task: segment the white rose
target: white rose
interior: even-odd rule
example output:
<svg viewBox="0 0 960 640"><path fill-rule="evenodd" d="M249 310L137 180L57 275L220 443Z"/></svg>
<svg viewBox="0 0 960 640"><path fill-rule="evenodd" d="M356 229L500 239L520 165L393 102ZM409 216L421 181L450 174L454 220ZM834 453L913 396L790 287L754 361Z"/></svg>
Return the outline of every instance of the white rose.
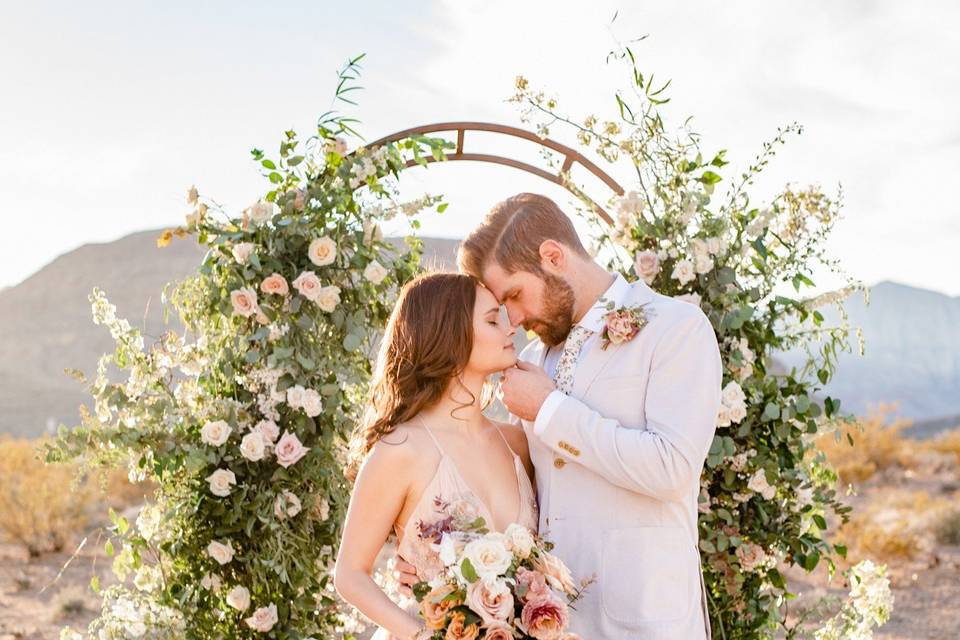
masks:
<svg viewBox="0 0 960 640"><path fill-rule="evenodd" d="M329 237L326 236L314 239L309 245L308 254L309 259L317 266L325 266L334 262L337 254L337 248L336 243Z"/></svg>
<svg viewBox="0 0 960 640"><path fill-rule="evenodd" d="M316 390L310 389L304 389L300 405L306 414L310 417L316 417L322 412L323 408L322 400L320 395Z"/></svg>
<svg viewBox="0 0 960 640"><path fill-rule="evenodd" d="M316 297L315 301L322 311L329 313L335 310L341 300L340 296L341 290L338 286L326 286L321 289Z"/></svg>
<svg viewBox="0 0 960 640"><path fill-rule="evenodd" d="M274 514L279 519L283 519L287 517L293 517L300 513L302 507L302 503L296 495L288 490L284 490L281 494L277 495L274 506Z"/></svg>
<svg viewBox="0 0 960 640"><path fill-rule="evenodd" d="M514 552L521 558L526 558L530 555L535 543L534 539L529 529L516 523L513 523L509 525L504 534L509 542Z"/></svg>
<svg viewBox="0 0 960 640"><path fill-rule="evenodd" d="M246 265L255 248L255 244L248 242L242 242L234 245L232 249L232 255L238 264Z"/></svg>
<svg viewBox="0 0 960 640"><path fill-rule="evenodd" d="M731 425L731 420L730 416L729 409L726 405L721 404L720 408L719 408L717 417L716 426L721 427L726 427Z"/></svg>
<svg viewBox="0 0 960 640"><path fill-rule="evenodd" d="M671 277L678 280L682 285L694 280L696 276L693 265L688 259L677 261L671 274Z"/></svg>
<svg viewBox="0 0 960 640"><path fill-rule="evenodd" d="M267 202L257 202L249 207L246 211L250 219L256 224L262 224L270 219L274 213L274 204Z"/></svg>
<svg viewBox="0 0 960 640"><path fill-rule="evenodd" d="M217 592L221 589L221 580L219 576L215 574L207 573L201 580L201 586L206 589Z"/></svg>
<svg viewBox="0 0 960 640"><path fill-rule="evenodd" d="M259 432L266 444L271 444L275 443L279 436L280 431L278 426L273 420L265 419L257 423L252 431Z"/></svg>
<svg viewBox="0 0 960 640"><path fill-rule="evenodd" d="M694 266L695 270L698 274L703 274L711 271L714 267L714 260L709 255L704 254L695 256L695 262Z"/></svg>
<svg viewBox="0 0 960 640"><path fill-rule="evenodd" d="M439 557L444 566L449 567L457 562L457 544L454 536L447 532L443 532L438 552Z"/></svg>
<svg viewBox="0 0 960 640"><path fill-rule="evenodd" d="M228 540L225 544L217 541L211 541L206 550L208 555L222 566L232 561L235 553L229 541Z"/></svg>
<svg viewBox="0 0 960 640"><path fill-rule="evenodd" d="M201 440L206 444L213 446L221 446L227 441L233 429L224 421L219 420L217 421L209 421L205 423L201 430Z"/></svg>
<svg viewBox="0 0 960 640"><path fill-rule="evenodd" d="M227 497L231 492L231 485L236 485L236 478L233 471L225 469L218 469L205 479L209 482L209 486L212 493L220 497Z"/></svg>
<svg viewBox="0 0 960 640"><path fill-rule="evenodd" d="M366 267L363 274L365 278L375 284L380 284L385 279L389 272L377 261L375 260L370 263Z"/></svg>
<svg viewBox="0 0 960 640"><path fill-rule="evenodd" d="M503 534L493 533L486 535L482 538L469 542L464 549L463 556L469 560L479 577L489 582L505 572L513 561L512 555L505 544L506 540Z"/></svg>
<svg viewBox="0 0 960 640"><path fill-rule="evenodd" d="M722 390L722 402L729 407L744 403L745 399L745 395L742 389L738 383L734 381L730 381Z"/></svg>
<svg viewBox="0 0 960 640"><path fill-rule="evenodd" d="M730 419L733 423L738 423L742 421L746 416L746 407L741 403L729 409L729 413Z"/></svg>
<svg viewBox="0 0 960 640"><path fill-rule="evenodd" d="M776 489L768 483L765 473L762 469L758 469L748 482L748 488L762 495L767 500L771 500L775 497Z"/></svg>
<svg viewBox="0 0 960 640"><path fill-rule="evenodd" d="M266 444L261 433L257 431L252 431L243 437L240 447L241 454L248 460L255 462L264 459Z"/></svg>
<svg viewBox="0 0 960 640"><path fill-rule="evenodd" d="M656 276L660 271L660 261L658 253L650 250L646 250L636 254L634 264L637 275L643 279L646 284L651 284Z"/></svg>
<svg viewBox="0 0 960 640"><path fill-rule="evenodd" d="M246 624L251 628L260 632L265 633L271 630L278 620L276 604L271 604L267 607L263 607L256 609L253 615L245 620Z"/></svg>
<svg viewBox="0 0 960 640"><path fill-rule="evenodd" d="M301 408L303 403L304 395L306 389L300 385L295 385L287 389L286 396L286 400L288 405L294 408Z"/></svg>
<svg viewBox="0 0 960 640"><path fill-rule="evenodd" d="M244 611L250 606L250 592L244 587L238 585L229 592L226 599L228 605L240 611Z"/></svg>

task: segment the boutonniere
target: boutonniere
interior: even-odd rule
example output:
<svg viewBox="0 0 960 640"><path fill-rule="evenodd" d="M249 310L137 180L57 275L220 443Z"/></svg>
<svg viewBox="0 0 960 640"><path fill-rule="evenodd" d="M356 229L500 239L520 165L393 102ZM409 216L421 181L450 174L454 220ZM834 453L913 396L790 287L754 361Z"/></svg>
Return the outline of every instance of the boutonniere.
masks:
<svg viewBox="0 0 960 640"><path fill-rule="evenodd" d="M612 302L608 306L609 311L603 316L604 326L601 335L601 348L605 350L612 344L619 345L630 341L639 333L648 322L645 305L638 305L630 307L623 306L615 309Z"/></svg>

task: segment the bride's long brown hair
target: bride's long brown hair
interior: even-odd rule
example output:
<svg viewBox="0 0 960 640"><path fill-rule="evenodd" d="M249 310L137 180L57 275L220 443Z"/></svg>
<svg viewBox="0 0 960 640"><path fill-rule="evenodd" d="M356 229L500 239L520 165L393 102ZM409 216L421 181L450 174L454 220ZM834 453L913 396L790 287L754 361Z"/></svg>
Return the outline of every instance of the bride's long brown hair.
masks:
<svg viewBox="0 0 960 640"><path fill-rule="evenodd" d="M436 272L422 275L407 283L402 289L386 326L375 368L367 411L353 438L348 475L354 479L360 463L377 441L440 400L450 384L458 379L467 366L473 346L473 317L478 281L469 276L456 273ZM487 388L479 401L484 408L492 395ZM475 397L463 407L475 404L479 400Z"/></svg>

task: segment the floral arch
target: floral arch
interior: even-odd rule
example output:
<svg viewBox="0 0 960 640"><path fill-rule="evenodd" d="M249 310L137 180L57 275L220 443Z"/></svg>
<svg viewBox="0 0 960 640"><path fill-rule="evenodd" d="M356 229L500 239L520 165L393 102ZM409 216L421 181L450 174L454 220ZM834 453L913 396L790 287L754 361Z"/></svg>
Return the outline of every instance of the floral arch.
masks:
<svg viewBox="0 0 960 640"><path fill-rule="evenodd" d="M95 408L47 449L47 461L81 460L92 466L127 465L132 480L151 479L158 491L133 524L113 513L107 552L120 582L102 590L103 611L87 630L92 637L182 638L273 638L281 640L356 636L356 623L335 597L330 574L350 489L343 471L348 439L363 406L377 334L389 315L398 287L420 271L421 242L412 236L400 247L383 241L378 223L401 214L413 218L423 209L447 207L437 195L399 202L395 182L406 168L447 159L490 162L522 169L570 189L605 223L595 240L612 248L610 266L701 306L716 330L725 368L724 403L701 483L701 546L715 636L730 639L772 637L788 626L784 564L808 569L843 558L846 550L826 537L828 528L848 513L836 496L835 477L811 439L842 421L838 401L821 393L834 371L838 351L847 348L847 327L827 327L817 307L837 299L800 297L815 263L836 266L823 249L840 205L817 189L788 186L765 206L753 204L745 191L795 126L781 130L721 199L715 191L726 163L724 150L706 156L691 132L668 133L656 109L663 92L638 69L628 48L610 58L627 62L631 89L615 96L616 119L573 118L519 77L513 98L524 122L537 122L536 134L513 127L475 122L440 123L401 131L349 152L354 120L330 111L319 118L316 134L305 141L287 130L274 156L254 148L252 156L270 185L262 198L237 216L191 187L187 223L160 236L159 247L190 234L209 249L196 273L166 290L162 302L182 320L184 334L169 331L149 346L97 288L90 296L95 322L108 327L117 344L89 383ZM564 157L557 173L504 157L465 151L470 131L485 131L534 141ZM637 174L635 189L628 192L582 153L549 139L550 126L566 126L581 144L609 163L627 163ZM827 621L828 639L882 620L889 608L846 607ZM568 179L574 163L583 166L617 194L603 207ZM771 353L792 347L808 350L804 370L775 371ZM349 103L359 57L342 69L336 98ZM117 365L127 379L110 380L108 366ZM456 143L426 134L457 132ZM853 582L881 579L862 570ZM797 295L784 293L782 283L792 285Z"/></svg>

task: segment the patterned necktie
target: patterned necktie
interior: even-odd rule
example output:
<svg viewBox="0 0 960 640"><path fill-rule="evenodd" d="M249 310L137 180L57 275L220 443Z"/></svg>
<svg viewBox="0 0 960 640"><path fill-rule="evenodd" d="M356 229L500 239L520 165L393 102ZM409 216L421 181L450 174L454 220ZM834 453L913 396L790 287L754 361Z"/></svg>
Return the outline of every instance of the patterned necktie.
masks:
<svg viewBox="0 0 960 640"><path fill-rule="evenodd" d="M578 324L573 326L564 344L563 350L556 366L555 379L556 388L567 395L571 392L573 385L573 376L577 358L583 345L593 332Z"/></svg>

